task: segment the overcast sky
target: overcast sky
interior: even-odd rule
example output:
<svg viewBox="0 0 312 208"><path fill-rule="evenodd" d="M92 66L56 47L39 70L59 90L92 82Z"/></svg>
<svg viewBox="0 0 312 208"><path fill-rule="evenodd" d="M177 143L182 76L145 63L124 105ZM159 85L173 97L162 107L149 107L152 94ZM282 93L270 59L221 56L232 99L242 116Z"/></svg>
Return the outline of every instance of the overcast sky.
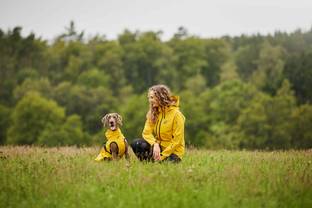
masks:
<svg viewBox="0 0 312 208"><path fill-rule="evenodd" d="M289 32L299 28L305 31L310 29L312 25L312 0L0 0L0 29L6 31L17 26L22 26L24 36L33 31L36 35L50 40L63 32L72 19L75 23L78 31L84 30L87 36L98 34L105 35L109 39L115 39L125 29L145 31L163 31L162 39L170 39L180 25L188 29L189 33L195 35L202 37L219 37L225 35L253 34L258 33L265 34L272 33L277 30Z"/></svg>

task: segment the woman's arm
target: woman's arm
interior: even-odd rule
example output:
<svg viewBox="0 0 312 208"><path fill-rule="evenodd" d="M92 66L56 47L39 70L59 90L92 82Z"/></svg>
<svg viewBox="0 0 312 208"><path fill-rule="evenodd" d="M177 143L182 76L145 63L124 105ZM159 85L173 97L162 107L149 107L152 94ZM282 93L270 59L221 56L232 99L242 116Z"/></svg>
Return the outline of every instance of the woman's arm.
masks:
<svg viewBox="0 0 312 208"><path fill-rule="evenodd" d="M161 160L163 160L172 154L179 143L180 144L184 139L184 127L185 119L181 112L177 112L175 116L173 122L173 137L170 145L166 147L162 153Z"/></svg>
<svg viewBox="0 0 312 208"><path fill-rule="evenodd" d="M156 161L161 160L160 151L160 147L158 143L156 143L156 140L153 134L154 125L147 117L142 135L144 139L145 140L152 146L153 150L153 157Z"/></svg>
<svg viewBox="0 0 312 208"><path fill-rule="evenodd" d="M156 142L156 140L153 134L153 132L154 124L150 121L151 120L147 118L145 124L143 131L142 136L150 145L154 145Z"/></svg>

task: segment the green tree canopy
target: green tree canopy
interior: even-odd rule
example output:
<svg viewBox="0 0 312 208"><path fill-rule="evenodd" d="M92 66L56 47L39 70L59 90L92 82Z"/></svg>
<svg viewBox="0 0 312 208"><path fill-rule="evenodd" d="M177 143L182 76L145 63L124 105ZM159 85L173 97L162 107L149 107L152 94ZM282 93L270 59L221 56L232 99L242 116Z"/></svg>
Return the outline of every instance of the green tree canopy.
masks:
<svg viewBox="0 0 312 208"><path fill-rule="evenodd" d="M56 103L55 101L46 99L39 94L35 92L30 92L18 102L12 113L12 124L9 129L8 134L8 143L13 144L32 144L36 143L38 139L47 126L61 125L65 118L65 110Z"/></svg>
<svg viewBox="0 0 312 208"><path fill-rule="evenodd" d="M7 131L10 125L11 121L10 117L11 113L11 109L3 105L0 105L0 145L5 144L7 136Z"/></svg>

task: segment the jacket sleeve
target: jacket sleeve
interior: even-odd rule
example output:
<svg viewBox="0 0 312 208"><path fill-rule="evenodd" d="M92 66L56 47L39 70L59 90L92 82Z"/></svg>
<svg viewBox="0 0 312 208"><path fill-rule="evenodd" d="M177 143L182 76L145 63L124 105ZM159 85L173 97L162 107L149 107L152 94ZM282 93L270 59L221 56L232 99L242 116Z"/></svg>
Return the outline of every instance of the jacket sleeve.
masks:
<svg viewBox="0 0 312 208"><path fill-rule="evenodd" d="M154 145L156 142L156 140L153 134L153 132L154 124L150 121L151 120L147 118L145 124L143 131L142 136L150 145Z"/></svg>
<svg viewBox="0 0 312 208"><path fill-rule="evenodd" d="M181 112L178 112L175 116L173 122L173 137L170 145L166 146L168 147L162 151L161 161L162 160L163 160L172 154L179 143L180 144L184 139L184 127L185 119Z"/></svg>

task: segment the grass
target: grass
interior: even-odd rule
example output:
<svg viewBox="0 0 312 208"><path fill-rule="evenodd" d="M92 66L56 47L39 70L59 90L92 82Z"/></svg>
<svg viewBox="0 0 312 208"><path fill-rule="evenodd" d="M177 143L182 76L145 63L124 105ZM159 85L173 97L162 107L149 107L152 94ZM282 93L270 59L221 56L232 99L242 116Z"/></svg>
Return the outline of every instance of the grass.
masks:
<svg viewBox="0 0 312 208"><path fill-rule="evenodd" d="M249 151L223 151L189 150L181 164L140 163L132 154L130 165L124 160L116 162L98 162L93 161L98 152L98 148L81 148L67 147L59 148L15 147L5 146L0 148L0 207L115 207L146 207L150 208L157 207L252 207L312 207L312 151L287 151L271 152Z"/></svg>

